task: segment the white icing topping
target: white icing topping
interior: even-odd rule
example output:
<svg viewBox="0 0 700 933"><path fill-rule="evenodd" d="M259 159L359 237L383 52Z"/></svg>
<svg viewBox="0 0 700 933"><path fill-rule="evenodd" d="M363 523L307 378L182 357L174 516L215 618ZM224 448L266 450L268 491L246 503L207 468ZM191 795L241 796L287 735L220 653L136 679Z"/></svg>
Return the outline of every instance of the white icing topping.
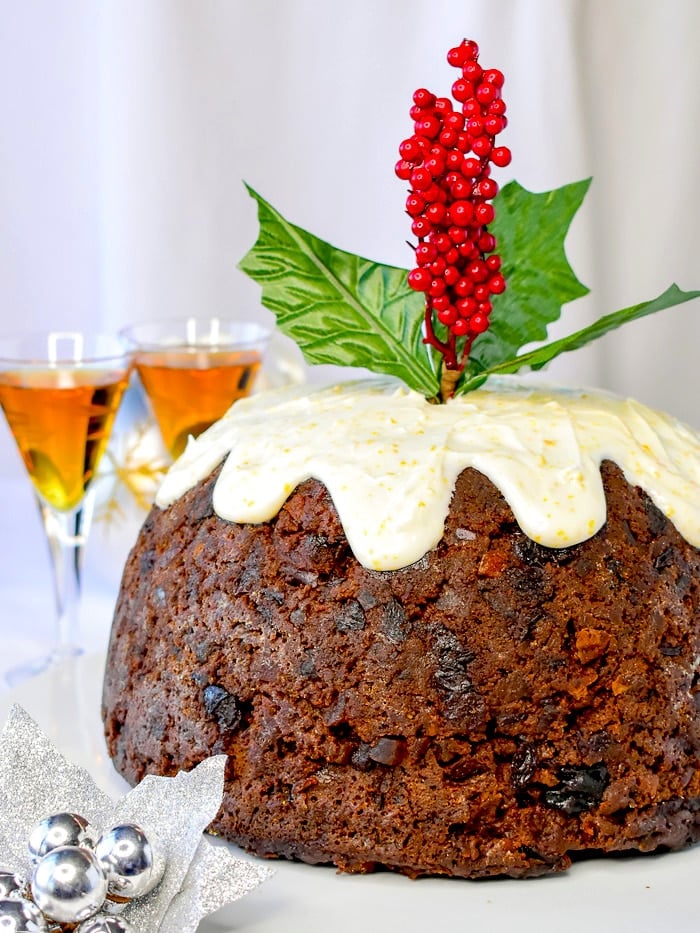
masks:
<svg viewBox="0 0 700 933"><path fill-rule="evenodd" d="M593 392L523 386L504 379L442 405L434 405L394 381L375 379L315 390L301 387L266 393L237 402L220 422L192 441L165 478L155 501L165 508L226 459L214 491L214 508L221 518L240 523L259 523L273 518L298 483L313 477L326 484L354 554L363 565L374 570L395 570L417 561L440 541L456 478L471 465L488 477L503 494L525 534L550 548L572 545L591 537L605 522L606 507L599 467L604 458L616 461L631 484L641 486L690 543L700 548L700 435L676 420L633 401Z"/></svg>

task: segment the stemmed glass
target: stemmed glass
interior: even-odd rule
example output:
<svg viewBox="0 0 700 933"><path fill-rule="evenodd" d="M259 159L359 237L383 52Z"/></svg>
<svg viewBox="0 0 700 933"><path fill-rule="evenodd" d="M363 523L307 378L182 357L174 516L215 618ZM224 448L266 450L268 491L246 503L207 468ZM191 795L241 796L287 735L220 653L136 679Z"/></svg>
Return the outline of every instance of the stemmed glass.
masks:
<svg viewBox="0 0 700 933"><path fill-rule="evenodd" d="M176 459L184 449L189 436L195 437L220 418L236 400L251 393L270 335L268 330L254 323L218 318L191 318L137 325L126 328L120 333L134 354L134 364L149 400L164 443L172 458Z"/></svg>
<svg viewBox="0 0 700 933"><path fill-rule="evenodd" d="M50 550L57 609L57 630L54 648L45 656L8 672L5 679L9 687L48 668L51 664L81 653L79 634L79 610L83 556L93 511L95 474L109 439L112 425L129 378L130 356L122 341L114 337L73 332L56 332L0 339L0 403L33 485Z"/></svg>

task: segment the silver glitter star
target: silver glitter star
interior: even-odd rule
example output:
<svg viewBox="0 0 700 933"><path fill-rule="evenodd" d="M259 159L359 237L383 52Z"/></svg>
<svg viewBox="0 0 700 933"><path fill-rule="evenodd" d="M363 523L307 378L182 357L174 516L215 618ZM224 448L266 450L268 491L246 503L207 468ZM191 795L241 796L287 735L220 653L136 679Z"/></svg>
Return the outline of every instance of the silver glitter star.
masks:
<svg viewBox="0 0 700 933"><path fill-rule="evenodd" d="M148 777L116 803L101 791L87 771L69 762L55 747L21 706L14 704L0 738L0 860L13 871L25 877L32 875L26 843L33 825L50 814L67 811L80 813L101 832L118 822L130 821L143 824L157 841L166 859L166 871L158 887L145 897L132 901L121 914L143 933L194 933L204 916L247 894L272 874L271 870L234 856L225 846L212 843L202 833L219 809L222 798L226 755L209 758L188 773L182 772L173 778Z"/></svg>

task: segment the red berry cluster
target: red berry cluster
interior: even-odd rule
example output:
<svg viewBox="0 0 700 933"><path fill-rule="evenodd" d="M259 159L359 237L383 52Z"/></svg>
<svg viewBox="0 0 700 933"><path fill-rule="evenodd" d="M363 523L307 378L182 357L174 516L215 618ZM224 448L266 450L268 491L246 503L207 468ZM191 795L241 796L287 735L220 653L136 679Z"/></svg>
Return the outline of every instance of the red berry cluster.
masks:
<svg viewBox="0 0 700 933"><path fill-rule="evenodd" d="M495 138L507 125L506 106L500 94L505 76L497 69L483 69L477 62L479 51L476 43L467 39L447 53L448 64L461 69L462 75L451 86L457 109L449 98L438 98L425 88L415 91L410 115L414 120L414 134L401 143L395 171L398 177L411 183L405 209L412 218L412 233L420 240L415 250L416 265L407 276L410 287L426 294L426 341L443 353L447 369L462 369L474 338L488 328L492 295L502 293L507 285L500 271L501 259L494 251L497 241L487 228L494 218L492 200L498 192L498 184L490 177L491 163L501 168L509 164L512 155L506 146L494 146ZM433 312L448 331L447 343L440 340L434 332ZM464 338L464 345L458 354L456 338Z"/></svg>

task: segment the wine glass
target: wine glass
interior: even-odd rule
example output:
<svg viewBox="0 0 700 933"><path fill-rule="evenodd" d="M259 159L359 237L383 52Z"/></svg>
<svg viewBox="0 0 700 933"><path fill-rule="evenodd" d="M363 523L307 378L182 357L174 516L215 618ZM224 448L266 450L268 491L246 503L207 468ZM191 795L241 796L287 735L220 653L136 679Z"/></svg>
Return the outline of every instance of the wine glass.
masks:
<svg viewBox="0 0 700 933"><path fill-rule="evenodd" d="M10 687L24 678L42 672L52 664L80 654L79 609L84 548L90 526L94 502L93 479L109 439L111 428L129 378L130 358L122 340L113 337L72 332L55 332L0 339L0 403L34 488L51 555L57 610L57 630L54 647L47 655L9 671L4 678Z"/></svg>
<svg viewBox="0 0 700 933"><path fill-rule="evenodd" d="M224 415L233 402L249 394L253 388L270 335L267 329L254 323L218 318L191 318L137 325L126 328L120 332L133 353L134 364L149 400L164 443L171 457L175 460L185 448L189 436L195 437Z"/></svg>

